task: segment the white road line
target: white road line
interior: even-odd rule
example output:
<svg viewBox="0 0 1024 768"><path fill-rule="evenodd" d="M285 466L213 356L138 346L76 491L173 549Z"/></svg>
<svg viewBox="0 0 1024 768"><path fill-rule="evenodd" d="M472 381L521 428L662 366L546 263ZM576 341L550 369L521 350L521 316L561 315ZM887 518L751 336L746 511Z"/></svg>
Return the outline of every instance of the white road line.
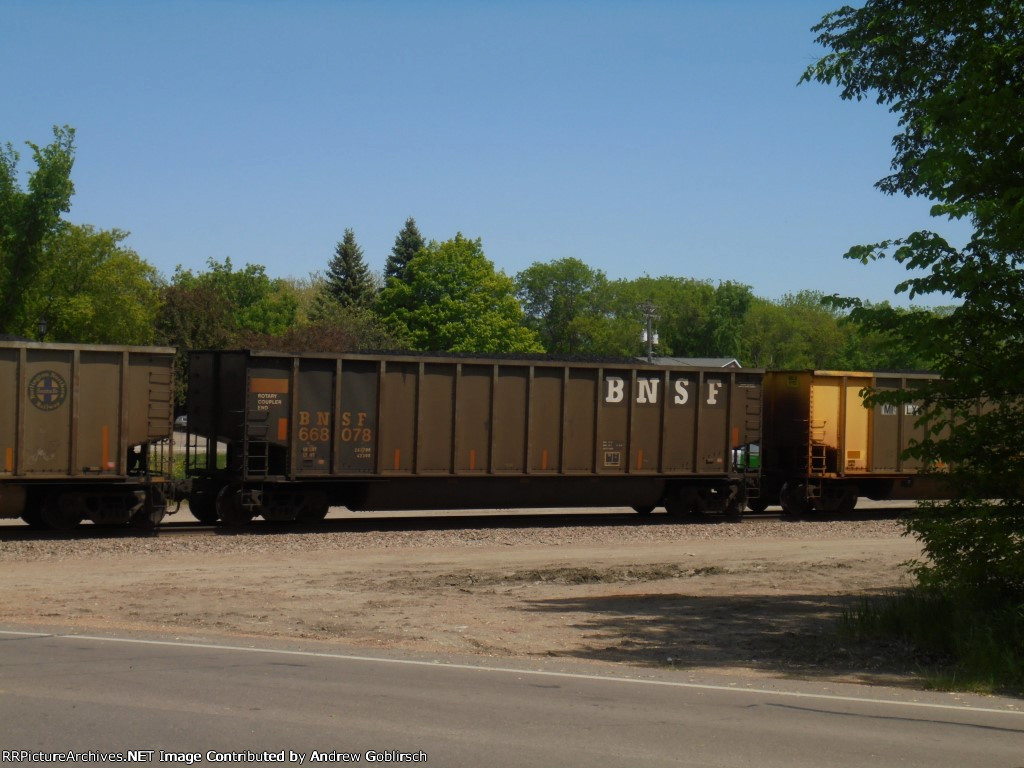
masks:
<svg viewBox="0 0 1024 768"><path fill-rule="evenodd" d="M66 634L48 634L44 633L0 630L0 635L78 640L238 652L270 654L374 663L427 667L434 669L452 669L486 673L494 673L669 687L722 692L762 694L768 696L896 706L951 711L1024 716L1024 709L998 709L934 703L810 693L673 681L639 679L589 674L483 666L437 661L383 658L346 654L247 647L212 644Z"/></svg>

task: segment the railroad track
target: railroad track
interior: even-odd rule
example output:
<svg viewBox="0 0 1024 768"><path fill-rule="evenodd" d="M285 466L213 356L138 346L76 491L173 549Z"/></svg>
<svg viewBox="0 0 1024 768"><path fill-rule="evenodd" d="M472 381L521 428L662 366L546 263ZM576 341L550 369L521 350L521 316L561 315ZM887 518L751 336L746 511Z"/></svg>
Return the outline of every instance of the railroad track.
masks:
<svg viewBox="0 0 1024 768"><path fill-rule="evenodd" d="M593 512L584 510L566 513L530 512L449 513L425 516L421 513L400 514L388 513L377 515L362 513L357 517L330 517L315 525L259 520L239 529L229 529L197 522L186 509L167 518L156 534L141 534L125 526L106 526L86 523L69 533L36 530L14 521L0 526L0 541L118 538L135 538L154 535L162 537L304 534L353 532L446 531L481 529L518 529L531 528L554 529L576 527L621 527L695 525L735 525L744 521L789 520L808 522L826 522L895 519L906 511L906 507L877 507L842 516L815 513L796 518L784 515L780 512L748 513L739 521L715 514L679 517L657 512L642 516L630 510Z"/></svg>

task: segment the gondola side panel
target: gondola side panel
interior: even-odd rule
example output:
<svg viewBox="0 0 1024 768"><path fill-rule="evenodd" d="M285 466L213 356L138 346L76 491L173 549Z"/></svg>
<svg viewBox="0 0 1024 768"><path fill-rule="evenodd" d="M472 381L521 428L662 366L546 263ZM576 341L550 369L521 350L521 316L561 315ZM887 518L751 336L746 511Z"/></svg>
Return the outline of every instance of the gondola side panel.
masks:
<svg viewBox="0 0 1024 768"><path fill-rule="evenodd" d="M122 393L130 399L127 389L122 390L122 364L124 357L120 352L84 352L80 354L78 377L78 427L76 435L76 470L84 474L107 474L124 472L125 457L121 455L121 433L128 426L121 423ZM144 443L144 418L147 410L146 399L140 392L138 400L126 405L124 412L143 422L138 435Z"/></svg>
<svg viewBox="0 0 1024 768"><path fill-rule="evenodd" d="M871 410L864 402L863 390L871 384L871 378L851 377L846 380L846 398L844 428L842 450L844 454L841 458L844 462L839 470L849 475L866 473L870 462L870 432Z"/></svg>
<svg viewBox="0 0 1024 768"><path fill-rule="evenodd" d="M721 474L730 471L730 440L729 419L732 390L729 373L704 372L698 392L697 461L696 474Z"/></svg>
<svg viewBox="0 0 1024 768"><path fill-rule="evenodd" d="M414 472L418 386L419 380L418 363L385 361L385 370L382 376L378 425L379 473L383 475L405 475Z"/></svg>
<svg viewBox="0 0 1024 768"><path fill-rule="evenodd" d="M452 443L454 435L455 365L447 363L426 363L421 367L417 420L417 443L416 460L417 472L421 474L449 474L452 470Z"/></svg>
<svg viewBox="0 0 1024 768"><path fill-rule="evenodd" d="M18 349L8 348L0 348L0 477L9 477L19 471L19 463L18 416L21 405L18 394L20 375L20 355Z"/></svg>
<svg viewBox="0 0 1024 768"><path fill-rule="evenodd" d="M323 476L331 473L335 431L334 396L337 365L331 360L316 358L301 358L299 364L296 386L297 410L295 414L292 435L294 442L291 454L293 474Z"/></svg>
<svg viewBox="0 0 1024 768"><path fill-rule="evenodd" d="M598 397L599 383L596 369L570 368L568 376L568 388L565 405L564 469L567 474L592 474L595 470L594 463L596 435L596 416L595 405Z"/></svg>
<svg viewBox="0 0 1024 768"><path fill-rule="evenodd" d="M72 407L74 400L74 382L72 369L73 351L68 349L28 348L26 358L24 376L25 383L24 424L22 452L24 476L58 476L72 474L71 441L73 424Z"/></svg>
<svg viewBox="0 0 1024 768"><path fill-rule="evenodd" d="M487 474L490 465L491 449L492 413L493 405L492 396L493 366L463 364L457 386L456 429L456 473L461 474Z"/></svg>
<svg viewBox="0 0 1024 768"><path fill-rule="evenodd" d="M525 472L529 374L529 367L524 365L499 365L495 385L495 412L493 428L494 432L494 460L493 469L496 474L521 474Z"/></svg>
<svg viewBox="0 0 1024 768"><path fill-rule="evenodd" d="M872 422L872 470L879 473L894 473L899 470L901 433L900 406L886 403L878 403L873 407ZM897 391L900 387L900 379L890 377L878 377L874 383L875 390L881 393Z"/></svg>
<svg viewBox="0 0 1024 768"><path fill-rule="evenodd" d="M697 394L700 380L700 371L689 372L671 371L669 378L669 389L666 395L663 446L664 457L662 470L666 473L687 475L696 473L696 439L698 400Z"/></svg>
<svg viewBox="0 0 1024 768"><path fill-rule="evenodd" d="M535 474L556 473L562 469L562 423L564 367L534 367L531 401L530 426L530 471Z"/></svg>
<svg viewBox="0 0 1024 768"><path fill-rule="evenodd" d="M667 394L664 386L665 378L663 372L651 371L639 371L635 379L635 395L633 399L630 429L630 441L629 472L639 474L651 474L658 471L660 464L663 420L662 416Z"/></svg>
<svg viewBox="0 0 1024 768"><path fill-rule="evenodd" d="M374 361L356 361L346 360L342 362L341 405L336 416L335 439L339 464L338 470L340 474L368 475L376 472L378 429L379 421L377 404L380 375L380 365Z"/></svg>
<svg viewBox="0 0 1024 768"><path fill-rule="evenodd" d="M633 393L631 369L606 369L603 373L603 378L598 416L597 474L618 474L625 473L629 459L629 430Z"/></svg>

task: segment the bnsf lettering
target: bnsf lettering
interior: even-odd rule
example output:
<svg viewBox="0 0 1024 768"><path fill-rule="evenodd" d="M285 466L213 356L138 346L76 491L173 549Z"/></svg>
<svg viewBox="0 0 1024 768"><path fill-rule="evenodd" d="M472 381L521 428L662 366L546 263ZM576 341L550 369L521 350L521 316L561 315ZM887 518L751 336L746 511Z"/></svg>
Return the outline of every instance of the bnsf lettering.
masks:
<svg viewBox="0 0 1024 768"><path fill-rule="evenodd" d="M624 394L624 380L619 377L609 377L605 379L607 388L605 399L605 403L617 403L622 401Z"/></svg>
<svg viewBox="0 0 1024 768"><path fill-rule="evenodd" d="M645 405L659 403L661 378L637 378L635 403ZM625 395L625 379L617 376L610 376L605 378L605 393L604 400L605 404L615 404L623 402ZM691 382L685 378L673 380L672 385L673 393L672 404L681 406L689 403ZM724 384L723 380L710 379L705 382L706 388L705 403L710 406L720 405L720 394Z"/></svg>
<svg viewBox="0 0 1024 768"><path fill-rule="evenodd" d="M655 379L637 378L637 401L639 404L658 403L658 388L659 380Z"/></svg>
<svg viewBox="0 0 1024 768"><path fill-rule="evenodd" d="M678 405L685 405L689 399L689 390L688 392L689 382L687 379L678 379L675 383L675 392L674 403Z"/></svg>
<svg viewBox="0 0 1024 768"><path fill-rule="evenodd" d="M373 430L366 425L368 418L368 412L342 412L341 417L341 429L339 434L340 440L344 443L357 443L368 444L373 442Z"/></svg>
<svg viewBox="0 0 1024 768"><path fill-rule="evenodd" d="M298 415L298 423L300 428L298 432L298 439L302 442L328 442L331 438L331 412L319 411L315 412L315 427L314 424L314 414L308 411L300 411ZM368 413L364 412L342 412L341 417L341 428L338 435L342 443L371 443L373 439L373 431L366 423L368 419Z"/></svg>
<svg viewBox="0 0 1024 768"><path fill-rule="evenodd" d="M316 425L322 427L330 427L330 412L317 411L316 414ZM308 411L299 411L299 426L307 426L311 424L311 413Z"/></svg>
<svg viewBox="0 0 1024 768"><path fill-rule="evenodd" d="M716 405L718 393L722 386L722 382L718 380L710 380L707 382L708 388L708 392L707 405Z"/></svg>
<svg viewBox="0 0 1024 768"><path fill-rule="evenodd" d="M341 422L343 427L349 427L353 425L353 414L350 412L343 412ZM361 428L363 427L368 416L367 412L360 412L355 414L356 418L355 426Z"/></svg>

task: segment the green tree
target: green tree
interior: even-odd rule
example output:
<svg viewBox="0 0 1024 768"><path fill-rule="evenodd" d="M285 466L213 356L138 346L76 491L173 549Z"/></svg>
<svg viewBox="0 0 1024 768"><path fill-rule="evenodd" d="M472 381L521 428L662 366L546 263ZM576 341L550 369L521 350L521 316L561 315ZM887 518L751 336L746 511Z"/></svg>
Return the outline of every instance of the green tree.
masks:
<svg viewBox="0 0 1024 768"><path fill-rule="evenodd" d="M604 346L594 353L612 356L635 357L646 353L646 345L641 338L646 328L646 319L640 307L649 302L655 309L657 319L653 325L660 337L660 342L654 353L661 355L675 354L674 311L678 305L679 291L682 282L679 278L643 276L632 280L622 279L611 281L601 291L600 305L605 309L602 323L598 328L601 332L599 339Z"/></svg>
<svg viewBox="0 0 1024 768"><path fill-rule="evenodd" d="M26 301L43 266L44 249L47 239L55 235L62 226L61 214L70 210L70 201L75 189L70 177L74 159L74 129L68 126L60 127L54 126L54 141L44 148L27 141L32 150L36 168L29 176L27 192L22 190L18 178L19 154L10 143L0 148L0 297L0 332L17 333L38 319L27 316Z"/></svg>
<svg viewBox="0 0 1024 768"><path fill-rule="evenodd" d="M847 345L848 332L844 330L842 313L829 306L821 293L813 291L801 291L794 294L787 294L777 302L755 297L744 319L742 331L743 343L742 361L748 366L780 369L822 369L837 368Z"/></svg>
<svg viewBox="0 0 1024 768"><path fill-rule="evenodd" d="M283 280L273 280L266 275L264 267L248 264L243 269L235 270L229 257L222 263L210 258L207 263L208 271L198 273L178 267L169 285L164 288L161 312L157 322L157 337L160 342L179 348L174 391L179 403L183 402L187 383L187 354L189 350L240 346L247 340L263 336L282 335L296 324L299 300L291 284Z"/></svg>
<svg viewBox="0 0 1024 768"><path fill-rule="evenodd" d="M716 286L706 333L709 343L704 354L722 357L740 357L743 345L743 328L744 320L753 300L753 296L750 286L730 281L723 281Z"/></svg>
<svg viewBox="0 0 1024 768"><path fill-rule="evenodd" d="M163 287L161 298L162 309L156 323L157 342L180 348L179 352L184 353L192 349L209 349L230 347L234 345L237 332L231 316L231 309L228 304L213 286L207 283L192 282L184 285L179 280Z"/></svg>
<svg viewBox="0 0 1024 768"><path fill-rule="evenodd" d="M313 352L379 351L403 347L401 331L390 328L370 309L362 307L344 307L335 304L331 309L331 313L312 322L296 325L281 334L240 333L241 346L256 348L266 348L294 353Z"/></svg>
<svg viewBox="0 0 1024 768"><path fill-rule="evenodd" d="M413 218L409 216L403 228L396 237L395 242L385 266L384 274L385 284L391 277L400 280L404 280L406 266L419 252L426 244Z"/></svg>
<svg viewBox="0 0 1024 768"><path fill-rule="evenodd" d="M573 355L608 353L602 348L607 337L606 329L609 321L607 279L602 271L592 269L578 258L566 258L546 263L536 262L516 276L517 295L522 304L528 326L536 331L548 353Z"/></svg>
<svg viewBox="0 0 1024 768"><path fill-rule="evenodd" d="M294 297L296 304L296 312L295 321L296 325L307 325L313 322L317 313L317 307L321 303L324 283L323 275L318 272L313 272L307 277L289 277L281 278L278 284L282 293L287 293Z"/></svg>
<svg viewBox="0 0 1024 768"><path fill-rule="evenodd" d="M186 284L179 280L163 287L161 294L161 311L156 321L156 336L158 343L176 347L178 351L175 362L175 378L174 383L175 399L178 404L184 404L187 390L188 352L192 350L228 348L236 346L237 334L231 314L231 308L214 286L207 282L190 281Z"/></svg>
<svg viewBox="0 0 1024 768"><path fill-rule="evenodd" d="M480 240L468 240L459 233L454 239L441 243L432 242L406 265L405 281L391 279L380 295L376 309L385 322L407 329L409 342L413 349L424 351L470 352L488 354L511 353L530 354L543 353L543 348L535 333L525 325L523 313L515 297L515 282L502 272L498 272L484 254Z"/></svg>
<svg viewBox="0 0 1024 768"><path fill-rule="evenodd" d="M271 334L282 333L296 323L298 300L286 280L270 279L262 265L246 264L243 268L235 270L228 256L222 263L211 258L207 261L207 272L196 273L179 267L172 279L172 285L185 290L203 289L199 293L213 297L227 311L227 335L243 331Z"/></svg>
<svg viewBox="0 0 1024 768"><path fill-rule="evenodd" d="M334 256L329 263L324 282L324 300L345 307L369 307L376 297L377 289L370 271L365 261L362 248L356 243L353 229L346 229L342 241L337 243Z"/></svg>
<svg viewBox="0 0 1024 768"><path fill-rule="evenodd" d="M1024 139L1024 6L1017 0L868 0L862 8L845 7L827 15L815 29L828 53L804 73L803 79L839 85L844 99L873 98L900 117L891 174L877 184L885 193L921 196L933 201L933 216L968 220L974 226L970 242L958 249L933 232L915 232L894 240L851 248L847 256L866 262L889 256L917 271L896 288L913 296L939 295L956 306L949 313L899 312L888 306L866 306L849 299L853 319L867 329L890 334L935 362L944 379L914 394L923 399L922 418L930 425L929 437L913 450L928 463L950 465L954 500L947 505L925 505L908 521L908 530L922 541L929 560L916 570L924 584L969 597L961 604L1012 606L1018 634L1024 635L1024 473L1020 459L1020 435L1024 433ZM987 404L981 416L972 413L980 400Z"/></svg>
<svg viewBox="0 0 1024 768"><path fill-rule="evenodd" d="M128 234L117 230L98 231L90 226L66 224L46 239L42 266L33 283L23 296L26 318L45 319L47 327L44 339L48 341L120 344L146 344L153 342L156 319L160 311L160 279L156 270L133 251L120 245ZM25 336L35 333L35 322L27 322L19 331Z"/></svg>
<svg viewBox="0 0 1024 768"><path fill-rule="evenodd" d="M616 281L611 284L612 303L619 342L626 347L621 353L633 355L640 351L640 331L645 324L639 306L650 301L657 310L656 327L660 336L658 353L686 357L740 357L742 349L742 323L753 297L749 287L728 281L715 285L708 281L666 276L654 278L646 276L637 279Z"/></svg>
<svg viewBox="0 0 1024 768"><path fill-rule="evenodd" d="M857 315L847 314L840 319L840 327L844 336L844 347L832 367L848 370L917 370L921 371L934 370L937 365L920 343L908 343L907 338L899 337L887 330L864 326L856 320ZM876 305L864 304L866 310L872 313L891 312L895 322L900 326L912 321L908 319L918 313L943 314L949 311L941 308L932 309L892 307L887 301Z"/></svg>

